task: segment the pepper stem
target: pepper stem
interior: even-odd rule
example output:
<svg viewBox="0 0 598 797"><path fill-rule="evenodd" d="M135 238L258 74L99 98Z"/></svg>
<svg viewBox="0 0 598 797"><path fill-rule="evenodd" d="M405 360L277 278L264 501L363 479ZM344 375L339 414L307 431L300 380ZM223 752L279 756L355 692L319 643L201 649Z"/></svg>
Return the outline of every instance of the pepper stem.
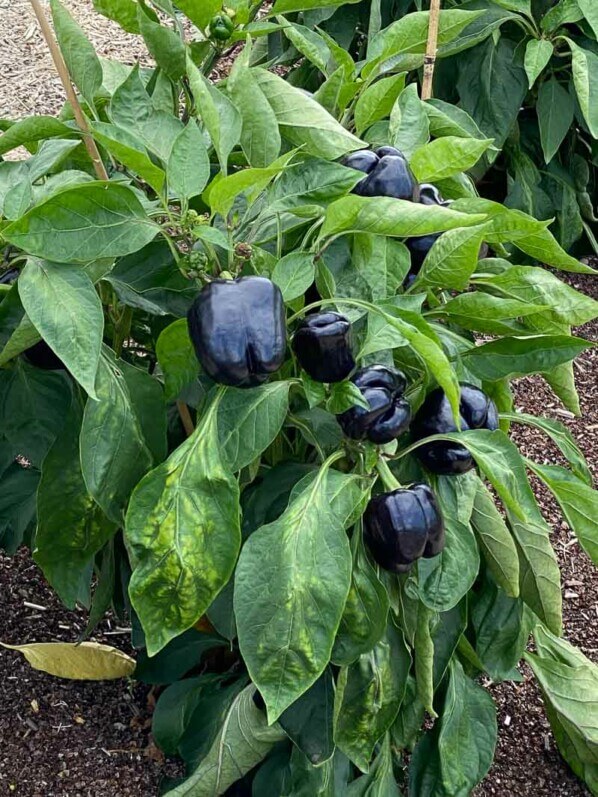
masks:
<svg viewBox="0 0 598 797"><path fill-rule="evenodd" d="M384 485L388 490L393 491L401 488L401 485L392 472L384 459L380 457L376 465L376 468L381 479Z"/></svg>

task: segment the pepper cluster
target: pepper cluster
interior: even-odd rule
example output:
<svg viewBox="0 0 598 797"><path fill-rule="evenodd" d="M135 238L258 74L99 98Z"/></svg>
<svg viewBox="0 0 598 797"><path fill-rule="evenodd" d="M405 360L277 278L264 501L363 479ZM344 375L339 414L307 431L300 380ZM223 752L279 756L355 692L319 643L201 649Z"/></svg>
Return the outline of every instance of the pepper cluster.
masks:
<svg viewBox="0 0 598 797"><path fill-rule="evenodd" d="M445 200L436 186L426 183L418 185L406 159L401 151L391 146L384 146L374 150L360 150L352 153L345 157L342 162L345 166L364 172L367 176L358 183L353 190L355 194L368 197L390 197L407 200L430 206L449 207L452 200ZM411 259L411 267L405 281L406 286L412 283L419 272L429 252L442 233L436 233L406 239L405 243L410 251ZM484 244L479 257L485 257L488 250Z"/></svg>
<svg viewBox="0 0 598 797"><path fill-rule="evenodd" d="M244 388L260 385L284 363L286 346L284 301L279 288L267 278L252 276L231 280L215 279L202 289L188 312L189 331L198 359L206 373L218 383ZM352 349L352 333L350 320L335 311L310 314L300 322L293 337L292 345L299 363L312 379L326 383L339 382L349 377L369 406L353 406L336 417L346 437L382 445L394 440L408 429L411 419L411 408L404 395L408 380L401 371L380 364L357 369ZM444 526L441 512L433 492L427 484L415 484L375 496L369 503L364 516L364 538L375 560L381 567L396 573L405 573L417 559L436 556L444 546ZM431 392L413 419L412 435L415 440L423 440L433 435L457 431L449 403L441 389ZM462 473L475 465L466 447L454 442L434 441L418 448L416 454L427 469L438 474ZM491 399L473 385L463 384L461 388L460 409L462 429L496 429L498 425L497 409Z"/></svg>

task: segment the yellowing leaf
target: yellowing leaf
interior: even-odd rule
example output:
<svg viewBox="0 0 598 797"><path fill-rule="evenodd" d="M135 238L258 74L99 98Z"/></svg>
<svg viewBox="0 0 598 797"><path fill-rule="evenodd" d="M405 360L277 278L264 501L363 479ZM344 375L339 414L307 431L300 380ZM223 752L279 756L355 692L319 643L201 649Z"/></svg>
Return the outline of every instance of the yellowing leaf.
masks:
<svg viewBox="0 0 598 797"><path fill-rule="evenodd" d="M20 645L9 645L0 642L1 647L22 653L33 668L57 677L74 680L111 680L131 676L136 666L135 660L126 654L110 646L94 642L84 642L80 644L60 642L54 643L36 643Z"/></svg>

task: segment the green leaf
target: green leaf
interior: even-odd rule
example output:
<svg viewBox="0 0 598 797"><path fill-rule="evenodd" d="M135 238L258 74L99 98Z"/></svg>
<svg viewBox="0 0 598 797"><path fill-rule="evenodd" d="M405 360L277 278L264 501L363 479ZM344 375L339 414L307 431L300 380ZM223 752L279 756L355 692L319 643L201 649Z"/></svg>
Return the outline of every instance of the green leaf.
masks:
<svg viewBox="0 0 598 797"><path fill-rule="evenodd" d="M568 524L577 537L580 544L594 563L598 565L598 527L596 521L598 509L598 492L579 479L568 470L559 466L541 465L534 463L530 463L530 467L542 480L554 495Z"/></svg>
<svg viewBox="0 0 598 797"><path fill-rule="evenodd" d="M90 278L80 267L63 265L37 260L30 260L22 272L18 281L19 293L28 316L46 342L90 396L95 399L95 381L103 338L104 318L100 299Z"/></svg>
<svg viewBox="0 0 598 797"><path fill-rule="evenodd" d="M354 116L356 129L360 135L376 121L386 118L390 113L399 95L404 90L406 75L402 73L376 81L361 92L355 106Z"/></svg>
<svg viewBox="0 0 598 797"><path fill-rule="evenodd" d="M364 71L364 78L378 69L384 68L382 63L402 53L424 53L428 37L429 23L429 11L420 11L412 13L405 14L376 35L369 44L367 65ZM446 44L458 37L464 29L481 15L482 11L470 11L458 9L448 9L440 12L439 22L438 41L439 46Z"/></svg>
<svg viewBox="0 0 598 797"><path fill-rule="evenodd" d="M337 6L359 2L359 0L277 0L271 14L286 14L296 11L317 9Z"/></svg>
<svg viewBox="0 0 598 797"><path fill-rule="evenodd" d="M0 137L0 156L22 145L53 138L63 138L74 135L76 131L54 117L40 115L26 118L17 122L7 129Z"/></svg>
<svg viewBox="0 0 598 797"><path fill-rule="evenodd" d="M189 336L187 318L181 318L171 324L160 333L156 346L156 354L165 379L165 397L168 402L177 399L187 385L197 379L199 367L193 346Z"/></svg>
<svg viewBox="0 0 598 797"><path fill-rule="evenodd" d="M544 644L539 656L526 652L525 659L532 669L542 691L546 712L560 751L575 773L586 782L592 792L598 791L598 727L596 720L598 705L598 667L576 650L574 659L570 651L571 647L564 640L560 640L537 628L533 635L540 641L544 635L552 641L551 647L558 647L554 653Z"/></svg>
<svg viewBox="0 0 598 797"><path fill-rule="evenodd" d="M502 412L501 417L513 422L527 425L538 428L550 437L569 462L576 477L591 487L592 483L592 475L587 463L573 436L565 425L556 420L527 414L520 412Z"/></svg>
<svg viewBox="0 0 598 797"><path fill-rule="evenodd" d="M507 595L514 598L519 596L519 558L516 546L512 536L495 504L494 499L480 479L477 488L471 521L486 563L498 585L504 590Z"/></svg>
<svg viewBox="0 0 598 797"><path fill-rule="evenodd" d="M334 712L334 738L337 745L363 772L368 772L375 745L387 731L395 720L405 692L407 675L411 664L410 655L401 632L390 622L383 637L370 652L361 655L355 663L341 669L337 684Z"/></svg>
<svg viewBox="0 0 598 797"><path fill-rule="evenodd" d="M127 384L121 367L111 350L104 348L100 359L96 383L97 400L89 398L85 408L80 440L82 473L89 492L110 519L117 523L122 523L125 506L133 489L143 474L151 467L152 458L143 436L138 419L133 408Z"/></svg>
<svg viewBox="0 0 598 797"><path fill-rule="evenodd" d="M472 227L451 229L447 231L438 238L427 255L417 279L418 285L422 283L444 288L452 288L456 290L464 290L468 286L470 278L477 268L480 250L484 237L485 227L481 225Z"/></svg>
<svg viewBox="0 0 598 797"><path fill-rule="evenodd" d="M24 467L13 459L13 454L8 443L4 442L0 447L8 457L9 461L3 460L0 469L0 478L2 486L2 492L0 496L0 547L10 556L14 555L22 544L26 533L31 529L35 521L36 507L36 498L40 474L38 470L31 467Z"/></svg>
<svg viewBox="0 0 598 797"><path fill-rule="evenodd" d="M68 188L50 197L3 230L4 239L28 253L54 262L73 263L86 263L94 260L121 256L137 251L154 238L159 229L147 216L136 194L127 186L115 183L90 182Z"/></svg>
<svg viewBox="0 0 598 797"><path fill-rule="evenodd" d="M179 680L200 663L204 654L213 649L228 645L223 639L214 635L192 628L174 639L154 656L150 657L145 649L139 650L137 662L136 679L146 684L159 685L171 684Z"/></svg>
<svg viewBox="0 0 598 797"><path fill-rule="evenodd" d="M134 134L123 128L103 122L95 122L90 126L95 140L104 147L125 166L144 180L160 195L163 190L165 178L164 171L152 162L144 146Z"/></svg>
<svg viewBox="0 0 598 797"><path fill-rule="evenodd" d="M566 39L572 51L572 61L573 79L578 100L584 118L593 137L598 139L598 54L583 48L570 39Z"/></svg>
<svg viewBox="0 0 598 797"><path fill-rule="evenodd" d="M332 662L337 665L349 665L356 661L360 655L368 653L380 640L386 628L389 606L389 599L385 588L365 553L359 530L355 528L351 542L353 557L353 566L351 578L351 585L332 652Z"/></svg>
<svg viewBox="0 0 598 797"><path fill-rule="evenodd" d="M547 305L529 303L512 298L499 298L476 290L456 296L449 300L439 311L447 315L452 322L464 328L491 334L506 335L526 331L524 325L519 323L516 319L544 311L548 309Z"/></svg>
<svg viewBox="0 0 598 797"><path fill-rule="evenodd" d="M464 353L463 360L467 368L482 380L489 381L497 381L503 378L550 371L555 367L571 360L594 344L579 338L565 335L539 335L537 336L504 338L475 347Z"/></svg>
<svg viewBox="0 0 598 797"><path fill-rule="evenodd" d="M51 0L51 8L54 27L60 48L71 78L89 105L94 107L94 99L102 87L103 79L103 72L102 67L94 47L78 24L59 0Z"/></svg>
<svg viewBox="0 0 598 797"><path fill-rule="evenodd" d="M442 782L446 794L455 795L463 795L470 794L474 787L483 780L492 763L497 739L496 710L491 696L480 686L465 675L462 666L457 660L452 660L450 668L450 676L442 713L438 738L438 748Z"/></svg>
<svg viewBox="0 0 598 797"><path fill-rule="evenodd" d="M482 139L460 138L453 136L446 136L426 144L415 151L410 160L410 165L419 182L430 182L447 178L473 167L484 153L492 145L492 139Z"/></svg>
<svg viewBox="0 0 598 797"><path fill-rule="evenodd" d="M182 199L187 200L199 195L208 183L210 176L210 167L209 160L203 137L195 122L191 120L175 140L173 146L168 163L167 172L169 189Z"/></svg>
<svg viewBox="0 0 598 797"><path fill-rule="evenodd" d="M104 16L117 22L126 31L133 34L139 34L139 27L137 19L137 4L136 0L93 0L94 9Z"/></svg>
<svg viewBox="0 0 598 797"><path fill-rule="evenodd" d="M117 528L109 521L88 492L82 474L79 453L79 434L82 418L82 407L78 398L74 397L62 431L56 439L42 464L42 475L38 489L37 510L38 522L35 541L34 559L43 571L44 575L68 608L75 609L77 602L89 607L91 579L95 555L114 534Z"/></svg>
<svg viewBox="0 0 598 797"><path fill-rule="evenodd" d="M194 64L189 55L187 55L187 71L190 87L196 103L202 122L209 134L220 163L223 173L226 177L229 154L241 139L242 121L240 113L226 95L206 79Z"/></svg>
<svg viewBox="0 0 598 797"><path fill-rule="evenodd" d="M575 258L565 252L548 229L544 229L528 236L518 238L514 241L516 247L540 262L562 270L577 273L584 273L595 274L594 270L590 267L582 264Z"/></svg>
<svg viewBox="0 0 598 797"><path fill-rule="evenodd" d="M433 707L434 687L434 644L430 627L433 612L422 603L418 601L413 603L411 608L415 610L417 616L411 620L415 622L415 631L413 642L415 661L415 675L417 687L417 696L418 700L433 718L438 717Z"/></svg>
<svg viewBox="0 0 598 797"><path fill-rule="evenodd" d="M179 9L201 30L205 29L208 25L212 17L221 10L222 5L221 0L179 0L176 4Z"/></svg>
<svg viewBox="0 0 598 797"><path fill-rule="evenodd" d="M290 383L282 380L250 389L228 389L221 402L218 413L218 430L222 459L228 469L234 473L253 462L269 446L279 433L287 414Z"/></svg>
<svg viewBox="0 0 598 797"><path fill-rule="evenodd" d="M274 744L284 739L285 735L278 724L269 726L264 713L253 704L254 687L250 685L236 696L226 714L220 731L205 757L189 778L180 785L170 789L165 793L166 797L211 797L225 792L230 786L264 759Z"/></svg>
<svg viewBox="0 0 598 797"><path fill-rule="evenodd" d="M283 170L290 159L294 156L295 151L283 155L267 167L262 169L250 168L239 171L216 182L209 187L208 201L212 210L226 217L232 208L236 197L243 193L247 194L249 203L253 203L270 182Z"/></svg>
<svg viewBox="0 0 598 797"><path fill-rule="evenodd" d="M330 759L334 753L335 747L333 739L333 709L335 688L331 670L327 669L311 688L283 712L279 719L279 723L287 735L304 754L313 766L319 766Z"/></svg>
<svg viewBox="0 0 598 797"><path fill-rule="evenodd" d="M324 467L310 484L290 501L288 508L278 519L253 533L243 548L236 571L234 602L241 651L251 677L258 687L267 705L269 722L273 721L317 680L328 663L350 585L351 557L348 541L339 515L333 512L327 490L328 467ZM344 476L343 481L350 482L350 476Z"/></svg>
<svg viewBox="0 0 598 797"><path fill-rule="evenodd" d="M12 370L0 370L0 420L3 435L12 447L13 455L21 455L36 467L40 467L44 458L63 426L71 400L71 385L64 373L37 369L20 359Z"/></svg>
<svg viewBox="0 0 598 797"><path fill-rule="evenodd" d="M357 386L352 382L348 380L344 380L341 382L330 384L330 395L326 403L326 409L331 413L335 415L341 414L355 406L360 406L368 410L370 405Z"/></svg>
<svg viewBox="0 0 598 797"><path fill-rule="evenodd" d="M307 252L296 251L288 254L278 261L272 273L272 281L280 287L285 302L289 302L303 295L313 282L315 277L314 255Z"/></svg>
<svg viewBox="0 0 598 797"><path fill-rule="evenodd" d="M133 569L129 590L131 600L144 628L149 655L154 655L172 639L194 625L228 581L233 571L241 540L239 514L239 487L232 475L224 466L219 453L217 415L221 392L200 419L193 434L171 454L167 460L145 476L133 492L126 516L126 540L132 555Z"/></svg>
<svg viewBox="0 0 598 797"><path fill-rule="evenodd" d="M378 754L370 769L369 773L358 778L350 783L346 793L347 797L400 797L400 793L394 777L391 748L388 734L381 744Z"/></svg>
<svg viewBox="0 0 598 797"><path fill-rule="evenodd" d="M427 206L403 200L385 197L369 198L352 195L336 200L327 209L323 226L320 233L320 239L346 232L360 232L401 237L415 237L445 231L455 227L473 226L486 220L486 216L478 213L467 214L436 206Z"/></svg>
<svg viewBox="0 0 598 797"><path fill-rule="evenodd" d="M548 64L553 54L554 50L552 42L546 39L530 39L527 44L525 54L524 63L529 83L530 90L538 78Z"/></svg>
<svg viewBox="0 0 598 797"><path fill-rule="evenodd" d="M522 599L510 597L494 583L493 579L486 577L482 583L480 591L473 598L470 609L471 621L475 634L475 651L486 671L494 681L508 680L523 654L529 638L529 627L524 610L524 605Z"/></svg>
<svg viewBox="0 0 598 797"><path fill-rule="evenodd" d="M517 543L520 557L520 589L522 597L543 622L556 632L561 632L561 604L560 573L555 554L550 543L548 526L542 516L527 477L524 462L517 448L502 431L471 430L456 434L442 435L442 439L449 439L464 445L470 450L482 472L494 486L507 511L508 520Z"/></svg>
<svg viewBox="0 0 598 797"><path fill-rule="evenodd" d="M423 107L429 119L430 134L437 138L448 136L455 136L459 138L468 137L484 139L485 137L472 117L463 109L438 99L433 98L425 102Z"/></svg>
<svg viewBox="0 0 598 797"><path fill-rule="evenodd" d="M595 4L590 0L577 0L577 3L583 14L593 31L596 38L598 38L598 10Z"/></svg>
<svg viewBox="0 0 598 797"><path fill-rule="evenodd" d="M537 111L541 143L546 163L550 163L566 136L574 119L574 101L568 91L553 77L542 83L538 92Z"/></svg>
<svg viewBox="0 0 598 797"><path fill-rule="evenodd" d="M331 59L331 52L323 37L313 30L303 25L290 22L283 17L278 17L277 20L281 27L284 34L289 40L298 52L302 55L320 71L324 75L328 75L328 65Z"/></svg>
<svg viewBox="0 0 598 797"><path fill-rule="evenodd" d="M447 612L459 603L463 596L469 591L477 577L480 563L476 540L469 524L476 483L469 475L451 477L439 477L436 493L444 517L446 541L443 551L431 559L418 559L418 597L429 608L439 612Z"/></svg>
<svg viewBox="0 0 598 797"><path fill-rule="evenodd" d="M420 99L418 93L417 85L413 82L402 92L391 110L389 131L392 144L404 153L409 160L416 151L427 144L430 138L429 129L429 122L424 105Z"/></svg>
<svg viewBox="0 0 598 797"><path fill-rule="evenodd" d="M150 53L158 65L171 80L176 81L185 75L186 69L186 46L177 32L154 21L142 5L137 4L137 19L140 31Z"/></svg>
<svg viewBox="0 0 598 797"><path fill-rule="evenodd" d="M163 388L159 380L146 371L121 360L119 366L127 385L131 402L145 440L155 463L161 462L166 456L167 450L167 425L166 408Z"/></svg>
<svg viewBox="0 0 598 797"><path fill-rule="evenodd" d="M547 313L543 312L542 316L557 324L578 326L593 320L598 313L598 302L563 282L554 274L543 268L520 266L514 266L495 276L483 278L482 284L503 295L512 298L516 296L519 300L530 304L547 305L551 310Z"/></svg>
<svg viewBox="0 0 598 797"><path fill-rule="evenodd" d="M347 131L315 100L277 75L260 68L254 68L252 72L257 83L266 97L276 117L282 136L289 140L295 146L302 147L305 152L330 160L338 158L350 151L368 146L364 142Z"/></svg>
<svg viewBox="0 0 598 797"><path fill-rule="evenodd" d="M256 168L264 168L270 165L279 155L281 147L281 138L276 117L269 102L248 65L251 54L247 47L235 61L227 82L227 90L242 118L242 126L240 143L250 165Z"/></svg>

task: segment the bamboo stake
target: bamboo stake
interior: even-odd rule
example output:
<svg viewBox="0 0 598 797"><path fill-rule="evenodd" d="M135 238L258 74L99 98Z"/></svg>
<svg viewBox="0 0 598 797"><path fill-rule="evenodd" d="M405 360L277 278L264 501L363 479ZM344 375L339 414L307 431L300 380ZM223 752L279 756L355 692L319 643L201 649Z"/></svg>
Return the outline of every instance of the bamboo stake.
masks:
<svg viewBox="0 0 598 797"><path fill-rule="evenodd" d="M433 81L437 50L441 0L431 0L430 5L428 38L424 63L424 70L421 99L426 101L432 97L433 89Z"/></svg>
<svg viewBox="0 0 598 797"><path fill-rule="evenodd" d="M194 426L192 418L188 407L185 403L181 401L177 401L177 408L184 428L187 436L190 436L194 431Z"/></svg>
<svg viewBox="0 0 598 797"><path fill-rule="evenodd" d="M57 71L66 93L67 98L72 106L75 119L83 135L83 140L94 166L98 179L106 182L109 178L94 140L91 135L87 121L72 85L69 73L51 28L39 0L30 0L32 6L49 49Z"/></svg>

